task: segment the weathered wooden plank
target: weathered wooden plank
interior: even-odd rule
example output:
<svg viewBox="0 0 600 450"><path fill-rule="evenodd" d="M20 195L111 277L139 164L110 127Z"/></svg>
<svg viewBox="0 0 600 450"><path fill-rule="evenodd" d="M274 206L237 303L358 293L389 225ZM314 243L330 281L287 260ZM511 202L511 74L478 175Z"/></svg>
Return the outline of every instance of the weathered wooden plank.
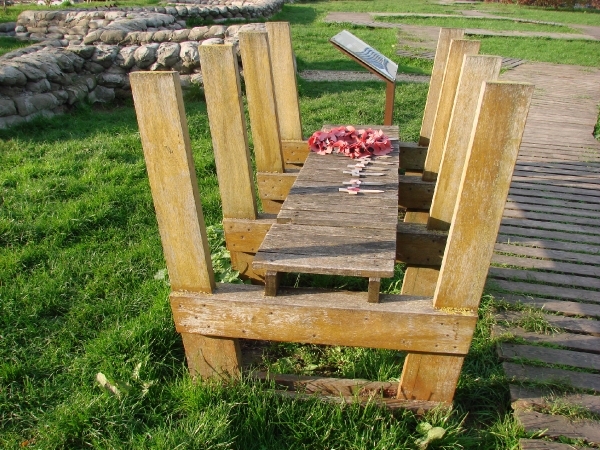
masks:
<svg viewBox="0 0 600 450"><path fill-rule="evenodd" d="M252 339L266 339L278 341L368 347L462 355L466 354L470 345L471 335L476 319L475 314L450 314L433 308L430 298L409 298L397 296L382 295L379 303L374 304L364 301L364 293L330 292L307 290L280 289L279 295L274 298L265 298L260 286L220 284L212 295L175 292L170 295L177 331L199 333L204 335L240 337Z"/></svg>
<svg viewBox="0 0 600 450"><path fill-rule="evenodd" d="M555 364L589 369L600 370L600 355L588 354L581 352L527 345L518 345L506 343L500 343L497 348L499 358L503 360L509 360L517 358L546 363L549 364Z"/></svg>
<svg viewBox="0 0 600 450"><path fill-rule="evenodd" d="M337 212L333 216L331 211L306 210L302 211L286 210L282 209L278 216L277 223L293 223L299 225L316 225L340 227L351 225L355 228L380 229L396 230L397 224L397 217L378 214L377 211L373 214L368 214L369 211L358 214L355 212Z"/></svg>
<svg viewBox="0 0 600 450"><path fill-rule="evenodd" d="M538 432L543 436L547 436L555 438L562 436L572 439L582 439L587 442L595 443L600 442L600 422L596 421L586 420L571 421L565 417L557 415L552 415L531 411L516 410L515 414L518 420L527 432Z"/></svg>
<svg viewBox="0 0 600 450"><path fill-rule="evenodd" d="M535 220L521 219L503 218L502 225L524 228L524 229L531 228L536 228L542 230L553 230L575 234L577 234L577 238L573 237L570 239L578 241L586 238L596 242L599 235L600 228L559 222L547 222ZM585 235L591 235L589 236L583 236Z"/></svg>
<svg viewBox="0 0 600 450"><path fill-rule="evenodd" d="M513 182L513 187L534 190L536 190L540 193L536 196L543 196L551 198L565 198L563 194L578 195L578 200L593 203L600 203L600 197L598 197L596 192L592 189L584 189L569 187L550 185L552 184L541 184L528 181L527 182L518 180Z"/></svg>
<svg viewBox="0 0 600 450"><path fill-rule="evenodd" d="M258 172L257 175L258 188L261 199L278 200L282 201L286 199L293 184L297 177L297 173L274 173Z"/></svg>
<svg viewBox="0 0 600 450"><path fill-rule="evenodd" d="M458 356L427 354L419 354L409 353L406 358L398 391L398 398L410 400L413 399L423 399L448 403L452 401L464 359L464 357Z"/></svg>
<svg viewBox="0 0 600 450"><path fill-rule="evenodd" d="M440 269L438 267L416 266L411 266L406 268L401 291L402 295L406 295L433 296L438 282Z"/></svg>
<svg viewBox="0 0 600 450"><path fill-rule="evenodd" d="M399 222L397 227L396 248L396 261L414 265L441 265L442 260L447 239L447 233L442 231L430 230L423 224L403 222Z"/></svg>
<svg viewBox="0 0 600 450"><path fill-rule="evenodd" d="M573 445L550 441L546 441L537 439L519 439L519 445L522 450L584 450L590 447L573 446Z"/></svg>
<svg viewBox="0 0 600 450"><path fill-rule="evenodd" d="M447 60L451 42L454 39L462 39L465 31L461 29L441 28L438 40L437 45L428 94L426 102L420 134L419 146L427 146L430 140L436 113L442 88L444 75L446 68Z"/></svg>
<svg viewBox="0 0 600 450"><path fill-rule="evenodd" d="M562 215L560 210L554 213L548 213L527 211L520 209L515 210L511 209L506 209L504 213L504 217L509 218L553 222L561 222L571 224L589 226L598 228L598 233L600 233L600 227L595 226L599 223L598 218L593 218Z"/></svg>
<svg viewBox="0 0 600 450"><path fill-rule="evenodd" d="M267 33L262 31L244 31L239 34L239 41L241 57L244 70L244 77L250 121L253 139L255 159L257 171L281 173L284 171L284 164L281 148L281 141L278 124L278 119L273 76L271 70L271 63Z"/></svg>
<svg viewBox="0 0 600 450"><path fill-rule="evenodd" d="M132 89L149 179L171 285L175 289L212 293L215 286L214 277L192 154L179 77L176 72L133 73L131 79ZM189 369L193 376L211 377L238 373L241 363L239 347L236 340L189 335L183 331L182 336Z"/></svg>
<svg viewBox="0 0 600 450"><path fill-rule="evenodd" d="M457 87L446 136L441 144L442 148L439 167L439 173L432 202L428 227L432 229L443 230L449 230L457 198L461 178L465 164L470 139L478 104L479 96L483 82L497 79L501 64L501 58L490 56L474 56L466 55L463 60ZM430 146L430 152L434 150L436 143L436 128L434 132Z"/></svg>
<svg viewBox="0 0 600 450"><path fill-rule="evenodd" d="M274 75L273 80L277 109L280 134L282 140L302 140L302 129L297 86L295 59L292 46L290 25L286 22L266 22L266 31L267 29L272 71Z"/></svg>
<svg viewBox="0 0 600 450"><path fill-rule="evenodd" d="M575 180L570 180L569 177L564 176L552 178L548 176L543 178L541 177L521 176L516 173L513 177L513 181L518 182L525 182L541 186L543 190L547 186L572 188L576 188L584 195L598 196L597 192L600 187L600 184L592 182L597 180L584 179Z"/></svg>
<svg viewBox="0 0 600 450"><path fill-rule="evenodd" d="M546 240L551 239L556 239L562 241L578 243L595 244L600 244L600 240L597 236L557 231L551 231L546 229L532 228L524 228L517 226L501 225L499 231L502 235L518 236L522 237Z"/></svg>
<svg viewBox="0 0 600 450"><path fill-rule="evenodd" d="M485 282L488 263L491 259L510 182L534 86L497 82L485 82L481 94L465 170L462 177L458 200L434 298L435 307L477 308ZM473 269L465 272L465 266Z"/></svg>
<svg viewBox="0 0 600 450"><path fill-rule="evenodd" d="M551 382L568 385L575 388L600 392L600 375L582 372L577 372L561 369L542 367L526 366L514 363L504 362L503 366L506 376L511 380L524 381Z"/></svg>
<svg viewBox="0 0 600 450"><path fill-rule="evenodd" d="M398 193L398 205L405 208L424 210L430 210L432 200L435 187L435 182L424 181L417 177L411 176L399 176Z"/></svg>
<svg viewBox="0 0 600 450"><path fill-rule="evenodd" d="M595 320L566 317L555 315L542 314L542 318L550 324L550 325L563 330L574 333L587 334L595 336L600 336L600 322ZM496 318L499 320L504 320L510 323L517 322L522 318L522 314L517 312L510 312L504 311L496 314Z"/></svg>
<svg viewBox="0 0 600 450"><path fill-rule="evenodd" d="M231 251L230 253L232 268L237 271L238 271L242 280L250 280L254 283L260 284L264 284L265 276L265 270L253 269L252 264L255 254L251 253L235 251Z"/></svg>
<svg viewBox="0 0 600 450"><path fill-rule="evenodd" d="M545 283L552 285L561 285L586 288L595 289L600 289L600 279L590 277L586 277L545 272L540 272L533 270L523 270L494 267L490 267L488 275L492 278L507 279L512 280Z"/></svg>
<svg viewBox="0 0 600 450"><path fill-rule="evenodd" d="M538 308L552 312L558 312L564 315L571 316L581 316L596 317L600 318L600 305L586 303L574 302L563 300L553 300L529 296L505 294L498 294L494 293L494 297L499 300L503 300L513 304L521 304Z"/></svg>
<svg viewBox="0 0 600 450"><path fill-rule="evenodd" d="M544 239L528 238L530 237L512 236L499 234L497 239L498 245L515 245L523 248L538 247L540 251L546 251L551 252L555 250L560 251L565 254L573 254L576 258L583 254L587 253L590 258L594 258L598 253L598 247L594 245L582 244ZM562 258L556 258L560 260Z"/></svg>
<svg viewBox="0 0 600 450"><path fill-rule="evenodd" d="M204 45L199 47L200 57L202 62L204 87L218 179L222 203L223 216L227 218L237 218L256 219L257 211L253 178L247 139L245 118L242 101L237 58L234 47L228 43L224 45Z"/></svg>
<svg viewBox="0 0 600 450"><path fill-rule="evenodd" d="M586 217L600 219L600 213L597 205L584 203L577 203L559 200L536 198L529 198L521 196L509 196L505 209L509 209L547 213L554 213L563 216Z"/></svg>
<svg viewBox="0 0 600 450"><path fill-rule="evenodd" d="M596 414L600 414L600 396L585 394L566 394L562 392L556 393L551 389L534 388L517 385L509 385L513 409L528 409L532 407L538 407L545 408L549 407L558 400L561 404L567 404L582 407Z"/></svg>
<svg viewBox="0 0 600 450"><path fill-rule="evenodd" d="M241 219L224 219L223 223L226 245L228 250L251 253L256 253L270 228L275 222L275 218L260 218L255 220Z"/></svg>
<svg viewBox="0 0 600 450"><path fill-rule="evenodd" d="M571 275L580 275L594 277L600 277L600 267L588 265L567 263L554 260L511 256L494 254L492 258L492 263L505 265L523 268L545 270L564 273Z"/></svg>
<svg viewBox="0 0 600 450"><path fill-rule="evenodd" d="M415 143L404 142L400 142L399 146L400 154L400 168L406 170L423 171L427 152L427 146L420 146Z"/></svg>
<svg viewBox="0 0 600 450"><path fill-rule="evenodd" d="M572 288L567 288L538 284L510 281L506 281L499 279L494 279L489 281L489 288L492 290L502 289L508 291L540 296L545 297L553 297L566 299L570 300L587 301L596 303L600 302L600 292L588 290Z"/></svg>
<svg viewBox="0 0 600 450"><path fill-rule="evenodd" d="M565 348L578 351L600 354L600 338L594 336L565 333L543 334L526 331L520 328L512 327L506 327L497 325L493 327L492 337L509 336L513 336L524 340L533 343L560 345Z"/></svg>
<svg viewBox="0 0 600 450"><path fill-rule="evenodd" d="M286 164L292 165L296 165L303 164L307 157L310 152L307 141L299 140L282 140L281 144L283 157Z"/></svg>
<svg viewBox="0 0 600 450"><path fill-rule="evenodd" d="M438 175L445 142L449 127L452 111L455 104L455 99L465 55L475 55L479 52L480 46L480 41L476 41L456 39L451 42L438 104L432 129L431 136L423 173L423 180L428 181L435 181ZM467 125L470 132L471 126Z"/></svg>
<svg viewBox="0 0 600 450"><path fill-rule="evenodd" d="M552 250L545 246L548 241L532 241L537 243L538 247L530 247L524 245L530 245L531 241L527 241L522 245L510 245L498 243L495 246L495 251L500 252L553 260L554 261L567 261L590 264L600 265L600 254L593 255L582 253L577 253L577 249L571 247L566 243L558 243L565 245L560 247L573 251L568 251ZM583 247L591 251L600 250L596 247L588 246ZM510 243L521 244L518 239ZM497 241L503 240L500 236Z"/></svg>

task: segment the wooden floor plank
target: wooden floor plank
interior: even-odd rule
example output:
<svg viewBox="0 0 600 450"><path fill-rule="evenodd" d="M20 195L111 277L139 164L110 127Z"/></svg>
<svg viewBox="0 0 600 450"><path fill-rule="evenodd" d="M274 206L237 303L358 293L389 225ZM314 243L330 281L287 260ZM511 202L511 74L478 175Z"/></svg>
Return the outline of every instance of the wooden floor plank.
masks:
<svg viewBox="0 0 600 450"><path fill-rule="evenodd" d="M600 289L600 279L596 278L545 272L541 272L533 270L524 270L496 267L490 267L488 274L489 277L499 279L515 281L539 283L543 283L547 285L561 285L571 287L591 289L595 290Z"/></svg>
<svg viewBox="0 0 600 450"><path fill-rule="evenodd" d="M499 243L495 244L495 251L500 252L519 255L552 260L553 261L567 261L587 264L592 265L600 265L600 254L594 255L583 253L579 253L574 250L567 244L564 248L568 248L570 251L553 250L545 245L548 241L537 241L543 244L537 248L521 245L511 245Z"/></svg>
<svg viewBox="0 0 600 450"><path fill-rule="evenodd" d="M596 245L591 245L580 243L566 242L548 239L538 239L530 237L518 236L500 233L497 238L498 245L507 245L525 247L536 247L536 250L543 252L561 251L561 255L572 253L576 255L575 258L582 254L587 254L593 258L600 255L600 248ZM588 262L583 260L575 259L581 262ZM560 260L562 258L556 258Z"/></svg>
<svg viewBox="0 0 600 450"><path fill-rule="evenodd" d="M596 421L586 420L572 421L562 416L545 414L532 411L517 410L515 414L517 418L527 432L539 432L543 436L547 436L555 438L562 436L572 439L582 439L588 442L596 443L600 442L600 422Z"/></svg>
<svg viewBox="0 0 600 450"><path fill-rule="evenodd" d="M583 318L579 318L565 317L557 315L542 314L541 317L550 325L564 331L572 333L586 334L594 336L600 336L600 321ZM512 311L503 311L496 314L496 319L499 320L505 321L511 324L516 324L524 317L523 313Z"/></svg>
<svg viewBox="0 0 600 450"><path fill-rule="evenodd" d="M568 386L579 389L595 391L600 393L600 375L582 372L578 372L561 369L531 366L507 362L503 362L503 366L505 373L509 380L520 381L533 381L543 383L555 383Z"/></svg>
<svg viewBox="0 0 600 450"><path fill-rule="evenodd" d="M522 209L518 209L506 208L503 217L508 218L532 220L555 223L563 223L581 225L594 227L598 227L598 231L600 234L600 227L598 218L593 218L568 215L564 215L562 210L550 213L533 211Z"/></svg>
<svg viewBox="0 0 600 450"><path fill-rule="evenodd" d="M600 292L573 288L568 288L523 282L512 281L497 279L488 279L488 289L492 291L499 291L499 290L517 293L527 294L535 296L540 296L546 298L554 298L579 301L586 301L596 303L600 303Z"/></svg>
<svg viewBox="0 0 600 450"><path fill-rule="evenodd" d="M527 342L539 344L548 344L557 345L569 349L581 352L586 352L600 354L600 338L593 336L568 333L565 332L552 334L543 334L526 331L521 328L498 325L493 327L492 337L510 336L522 339Z"/></svg>
<svg viewBox="0 0 600 450"><path fill-rule="evenodd" d="M500 343L497 348L500 359L505 360L511 360L516 358L533 361L588 369L600 370L600 355L589 354L568 350L557 349L528 345L521 345L506 343Z"/></svg>
<svg viewBox="0 0 600 450"><path fill-rule="evenodd" d="M499 232L504 235L511 235L525 237L530 237L540 239L552 239L569 242L593 244L597 245L600 244L600 237L592 235L578 235L573 233L536 228L524 228L515 223L509 225L505 224L500 226Z"/></svg>
<svg viewBox="0 0 600 450"><path fill-rule="evenodd" d="M567 316L583 316L595 318L600 318L600 305L589 303L575 302L564 300L553 300L530 296L511 294L500 294L493 294L495 299L505 301L514 305L520 304L537 308L552 312L557 312Z"/></svg>
<svg viewBox="0 0 600 450"><path fill-rule="evenodd" d="M556 402L577 406L586 409L595 414L600 414L600 396L587 394L566 394L560 391L556 391L549 388L536 388L510 384L510 390L511 400L514 409L527 409L532 407L544 409L550 407Z"/></svg>
<svg viewBox="0 0 600 450"><path fill-rule="evenodd" d="M556 261L555 259L536 259L527 257L513 256L494 254L492 258L492 263L530 269L535 269L551 271L569 275L579 275L593 277L600 277L600 266L596 266L585 264L576 264ZM600 281L597 286L600 290ZM566 282L566 278L561 279ZM584 287L592 287L587 285Z"/></svg>
<svg viewBox="0 0 600 450"><path fill-rule="evenodd" d="M574 446L573 445L556 442L537 439L519 439L519 445L522 450L580 450L591 449L590 447L586 447Z"/></svg>

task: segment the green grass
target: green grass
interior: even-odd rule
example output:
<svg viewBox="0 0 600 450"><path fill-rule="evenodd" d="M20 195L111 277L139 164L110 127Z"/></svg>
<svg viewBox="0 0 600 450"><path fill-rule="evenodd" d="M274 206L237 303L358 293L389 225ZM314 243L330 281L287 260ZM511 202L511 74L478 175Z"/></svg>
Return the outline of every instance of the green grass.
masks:
<svg viewBox="0 0 600 450"><path fill-rule="evenodd" d="M386 16L377 16L375 20L384 22L399 23L411 25L444 27L457 28L472 28L501 31L516 31L539 32L570 33L578 33L581 31L562 25L555 25L541 24L522 22L517 22L510 20L481 19L477 18L453 17L408 17Z"/></svg>
<svg viewBox="0 0 600 450"><path fill-rule="evenodd" d="M16 39L8 37L0 37L0 56L17 49L29 46L32 43L25 41L20 41Z"/></svg>

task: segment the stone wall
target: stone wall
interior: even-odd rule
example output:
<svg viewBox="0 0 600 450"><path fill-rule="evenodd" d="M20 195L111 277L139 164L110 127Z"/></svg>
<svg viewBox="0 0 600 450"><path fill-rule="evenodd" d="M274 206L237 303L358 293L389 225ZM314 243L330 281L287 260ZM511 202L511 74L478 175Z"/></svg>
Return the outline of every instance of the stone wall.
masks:
<svg viewBox="0 0 600 450"><path fill-rule="evenodd" d="M66 11L25 11L20 16L13 30L0 33L11 33L22 39L39 40L37 44L8 53L0 57L0 129L41 117L48 117L64 112L77 102L109 102L117 98L131 97L128 73L135 71L175 70L180 73L183 87L202 83L198 45L231 43L237 46L239 31L264 29L264 24L224 25L208 25L187 29L182 18L190 14L197 14L202 17L201 9L227 8L227 12L218 9L219 14L240 14L242 18L262 16L267 11L270 15L281 7L283 0L224 1L208 0L194 0L194 6L184 9L180 6L169 7Z"/></svg>
<svg viewBox="0 0 600 450"><path fill-rule="evenodd" d="M101 43L93 45L76 44L65 47L57 40L24 48L0 57L0 128L5 128L40 116L49 117L63 112L70 106L80 101L97 102L109 102L117 98L129 98L131 94L128 73L135 71L175 70L180 72L183 87L202 83L198 46L228 42L237 45L239 32L245 30L264 29L264 24L246 24L227 27L220 25L193 28L190 33L202 37L197 40L172 41L129 45L112 45Z"/></svg>

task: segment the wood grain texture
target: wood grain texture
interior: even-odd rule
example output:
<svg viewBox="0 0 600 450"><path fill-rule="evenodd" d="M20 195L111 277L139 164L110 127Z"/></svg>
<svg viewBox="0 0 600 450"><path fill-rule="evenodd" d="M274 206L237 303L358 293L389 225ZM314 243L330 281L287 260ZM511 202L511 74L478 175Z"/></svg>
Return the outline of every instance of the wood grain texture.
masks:
<svg viewBox="0 0 600 450"><path fill-rule="evenodd" d="M519 410L515 412L516 418L527 432L538 432L543 436L547 436L555 438L562 436L572 439L581 439L587 442L594 443L600 442L600 421L584 420L572 421L562 416L545 414L533 411L527 411Z"/></svg>
<svg viewBox="0 0 600 450"><path fill-rule="evenodd" d="M422 210L430 210L433 195L435 188L435 183L421 180L419 177L411 176L400 176L398 186L398 205L404 208Z"/></svg>
<svg viewBox="0 0 600 450"><path fill-rule="evenodd" d="M527 345L520 345L505 343L500 343L497 348L500 359L509 360L517 358L547 363L548 364L557 364L567 366L597 370L600 370L600 355L589 354L567 350L558 349Z"/></svg>
<svg viewBox="0 0 600 450"><path fill-rule="evenodd" d="M413 400L439 401L440 402L451 403L453 398L464 357L458 356L426 354L419 354L409 353L406 358L398 392L398 398Z"/></svg>
<svg viewBox="0 0 600 450"><path fill-rule="evenodd" d="M546 441L538 439L519 439L519 445L521 450L581 450L590 449L589 447L573 446L573 445L550 441Z"/></svg>
<svg viewBox="0 0 600 450"><path fill-rule="evenodd" d="M400 142L400 168L406 170L423 172L427 151L427 146L420 146L416 143L404 142Z"/></svg>
<svg viewBox="0 0 600 450"><path fill-rule="evenodd" d="M512 304L520 304L542 309L546 311L557 312L567 316L583 316L600 318L600 305L596 304L585 303L562 300L555 300L515 294L494 293L494 298L500 300L506 301Z"/></svg>
<svg viewBox="0 0 600 450"><path fill-rule="evenodd" d="M370 279L369 277L368 288L367 301L370 303L379 303L381 283L381 279L372 277Z"/></svg>
<svg viewBox="0 0 600 450"><path fill-rule="evenodd" d="M585 318L575 318L556 315L543 314L541 317L551 325L565 331L576 333L587 334L595 336L600 336L600 321L592 320ZM498 312L496 316L498 320L504 320L510 323L519 321L522 317L522 313L509 311Z"/></svg>
<svg viewBox="0 0 600 450"><path fill-rule="evenodd" d="M527 342L543 344L548 344L559 345L565 348L585 352L600 354L600 338L593 336L578 334L567 333L543 334L526 331L520 328L514 327L495 326L492 333L494 337L505 336L512 336L523 339Z"/></svg>
<svg viewBox="0 0 600 450"><path fill-rule="evenodd" d="M224 218L236 218L255 219L257 215L256 203L246 130L246 126L240 84L237 57L233 46L229 44L223 45L203 45L199 47L206 101L220 192Z"/></svg>
<svg viewBox="0 0 600 450"><path fill-rule="evenodd" d="M261 286L220 284L212 295L174 292L170 297L178 332L197 333L204 335L238 337L279 341L381 348L435 353L463 355L469 350L471 333L477 319L475 314L453 314L434 309L429 298L421 298L381 295L379 303L373 304L365 301L364 293L348 292L329 292L280 288L278 296L273 298L265 297Z"/></svg>
<svg viewBox="0 0 600 450"><path fill-rule="evenodd" d="M513 409L530 409L531 407L542 408L548 408L558 401L565 404L572 405L584 408L595 414L600 414L600 396L576 393L570 394L566 394L560 391L556 392L549 388L537 388L522 386L513 384L509 386L511 399Z"/></svg>
<svg viewBox="0 0 600 450"><path fill-rule="evenodd" d="M172 288L197 292L212 293L215 284L197 180L195 173L187 124L178 74L174 72L148 73L137 72L130 77L145 158L170 281ZM182 333L182 337L189 368L192 376L210 377L239 374L240 353L237 341L230 339L216 339Z"/></svg>
<svg viewBox="0 0 600 450"><path fill-rule="evenodd" d="M496 80L500 71L502 61L501 57L485 56L474 56L466 55L463 62L449 123L448 130L443 146L440 167L431 207L428 225L429 229L444 230L449 230L457 197L477 108L481 87L484 81ZM434 148L435 141L431 140L430 151Z"/></svg>
<svg viewBox="0 0 600 450"><path fill-rule="evenodd" d="M409 223L421 224L426 225L429 217L429 212L425 210L409 209L405 211L404 222Z"/></svg>
<svg viewBox="0 0 600 450"><path fill-rule="evenodd" d="M281 144L282 148L283 157L287 168L294 168L298 166L303 164L307 157L310 152L307 141L299 140L282 140ZM287 167L292 166L294 167Z"/></svg>
<svg viewBox="0 0 600 450"><path fill-rule="evenodd" d="M238 271L242 280L248 280L256 284L260 284L264 285L265 281L265 271L261 269L253 269L252 265L254 260L255 255L254 253L250 253L235 251L230 251L231 263L234 270Z"/></svg>
<svg viewBox="0 0 600 450"><path fill-rule="evenodd" d="M295 58L292 47L290 25L286 22L266 22L269 46L279 124L280 135L282 140L302 140L302 129L297 86Z"/></svg>
<svg viewBox="0 0 600 450"><path fill-rule="evenodd" d="M131 75L132 90L146 164L164 253L171 283L174 289L207 292L214 290L215 283L193 159L178 73L174 72L148 73L137 72Z"/></svg>
<svg viewBox="0 0 600 450"><path fill-rule="evenodd" d="M226 246L229 251L238 251L250 253L256 253L270 228L275 222L275 218L260 218L255 220L241 219L224 219L223 224Z"/></svg>
<svg viewBox="0 0 600 450"><path fill-rule="evenodd" d="M272 200L284 201L287 197L293 184L296 181L297 173L275 173L257 172L257 178L259 193L261 200L267 199Z"/></svg>
<svg viewBox="0 0 600 450"><path fill-rule="evenodd" d="M447 239L447 233L442 231L430 230L423 224L410 223L406 222L399 222L397 227L396 248L396 261L413 265L441 265L442 260Z"/></svg>
<svg viewBox="0 0 600 450"><path fill-rule="evenodd" d="M528 366L506 362L504 362L503 367L506 375L510 380L521 381L551 382L565 384L572 387L600 392L600 375L552 368Z"/></svg>
<svg viewBox="0 0 600 450"><path fill-rule="evenodd" d="M244 70L244 77L252 135L253 135L254 152L257 171L281 173L284 171L284 165L281 147L276 101L271 66L267 33L260 31L244 31L239 34L240 51Z"/></svg>
<svg viewBox="0 0 600 450"><path fill-rule="evenodd" d="M480 41L458 40L455 39L451 42L437 109L431 134L427 156L424 167L423 178L426 181L435 181L438 175L445 142L450 122L451 115L455 101L457 89L465 55L476 55L479 51L480 45Z"/></svg>
<svg viewBox="0 0 600 450"><path fill-rule="evenodd" d="M419 146L427 146L430 140L441 91L446 64L451 41L454 39L462 39L465 31L461 29L441 28L438 40L427 99L420 133Z"/></svg>
<svg viewBox="0 0 600 450"><path fill-rule="evenodd" d="M434 299L435 307L478 308L501 219L533 91L533 85L496 82L485 82L480 98L474 127L458 197ZM466 272L465 267L473 268Z"/></svg>
<svg viewBox="0 0 600 450"><path fill-rule="evenodd" d="M401 294L404 295L433 296L438 282L440 269L437 267L412 266L406 268L402 286Z"/></svg>

